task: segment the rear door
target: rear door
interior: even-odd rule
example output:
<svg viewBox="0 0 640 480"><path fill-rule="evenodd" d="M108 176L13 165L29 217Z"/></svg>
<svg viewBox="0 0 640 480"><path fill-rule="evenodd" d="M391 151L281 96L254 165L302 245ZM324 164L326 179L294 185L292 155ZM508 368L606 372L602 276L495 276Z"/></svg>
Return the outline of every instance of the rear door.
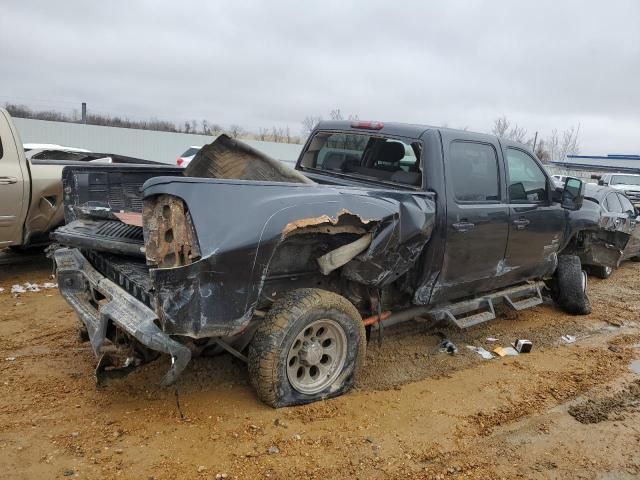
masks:
<svg viewBox="0 0 640 480"><path fill-rule="evenodd" d="M442 131L442 135L445 164L445 179L447 202L446 222L447 226L444 259L437 286L433 293L432 302L436 302L469 296L501 286L499 274L507 242L508 228L508 206L505 202L503 184L504 173L499 145L489 136Z"/></svg>
<svg viewBox="0 0 640 480"><path fill-rule="evenodd" d="M6 246L14 244L20 244L22 240L22 226L28 208L29 180L24 152L16 150L23 147L16 132L12 129L9 117L4 111L0 110L0 246Z"/></svg>
<svg viewBox="0 0 640 480"><path fill-rule="evenodd" d="M566 213L559 204L551 202L552 182L536 159L527 151L516 146L504 145L503 150L505 158L509 209L509 237L504 266L504 273L512 282L542 277L553 273L556 265L556 256L564 229Z"/></svg>

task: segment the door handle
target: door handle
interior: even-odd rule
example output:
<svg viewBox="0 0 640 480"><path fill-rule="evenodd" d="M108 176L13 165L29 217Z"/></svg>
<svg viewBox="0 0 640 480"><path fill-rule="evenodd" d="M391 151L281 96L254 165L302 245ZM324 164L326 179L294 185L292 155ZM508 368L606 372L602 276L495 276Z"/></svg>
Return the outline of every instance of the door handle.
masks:
<svg viewBox="0 0 640 480"><path fill-rule="evenodd" d="M457 223L452 224L452 227L456 230L461 232L465 232L470 230L474 228L475 224L466 221L462 221Z"/></svg>
<svg viewBox="0 0 640 480"><path fill-rule="evenodd" d="M16 177L5 176L1 176L3 177L0 177L0 185L3 185L14 184L18 181Z"/></svg>
<svg viewBox="0 0 640 480"><path fill-rule="evenodd" d="M519 218L521 219L515 220L513 222L514 227L515 226L517 230L522 230L527 227L526 226L530 224L530 220L523 218Z"/></svg>

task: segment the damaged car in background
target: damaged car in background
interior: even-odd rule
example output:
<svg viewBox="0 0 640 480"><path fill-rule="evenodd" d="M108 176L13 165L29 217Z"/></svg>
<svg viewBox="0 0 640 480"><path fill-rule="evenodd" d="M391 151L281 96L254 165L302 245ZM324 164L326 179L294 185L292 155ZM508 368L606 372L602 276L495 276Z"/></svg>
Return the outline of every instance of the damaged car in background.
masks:
<svg viewBox="0 0 640 480"><path fill-rule="evenodd" d="M573 223L582 225L580 231L572 240L564 251L579 256L582 264L589 273L597 277L607 279L623 260L640 261L640 220L637 210L627 196L618 189L600 185L586 184L585 197L583 208L570 214Z"/></svg>
<svg viewBox="0 0 640 480"><path fill-rule="evenodd" d="M60 292L78 313L98 360L98 381L127 371L164 353L170 357L170 368L162 382L173 383L194 355L228 352L247 363L251 382L261 400L274 407L306 403L342 394L351 388L364 362L367 332L384 324L421 317L466 328L495 318L498 303L519 311L540 304L547 289L560 307L573 315L591 312L579 257L560 253L588 222L573 223L568 213L580 210L584 193L583 182L571 178L558 190L535 156L523 146L488 135L416 125L337 121L320 123L307 140L294 170L225 135L200 150L184 171L178 173L114 165L69 166L63 173L67 225L52 233L58 247L54 253Z"/></svg>

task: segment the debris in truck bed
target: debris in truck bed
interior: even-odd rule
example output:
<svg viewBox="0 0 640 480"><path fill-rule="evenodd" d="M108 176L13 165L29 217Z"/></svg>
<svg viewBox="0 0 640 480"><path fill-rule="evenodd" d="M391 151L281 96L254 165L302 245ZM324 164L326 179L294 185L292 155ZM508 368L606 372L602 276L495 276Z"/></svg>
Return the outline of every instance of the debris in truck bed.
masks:
<svg viewBox="0 0 640 480"><path fill-rule="evenodd" d="M201 148L186 168L184 175L188 177L273 181L314 184L315 183L299 172L277 160L271 158L241 141L230 137L222 133L214 142Z"/></svg>

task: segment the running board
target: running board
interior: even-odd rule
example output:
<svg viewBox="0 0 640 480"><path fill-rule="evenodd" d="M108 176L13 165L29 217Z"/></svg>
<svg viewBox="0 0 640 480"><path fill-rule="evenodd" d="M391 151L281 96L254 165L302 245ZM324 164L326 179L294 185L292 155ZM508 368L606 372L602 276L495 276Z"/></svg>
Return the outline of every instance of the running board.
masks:
<svg viewBox="0 0 640 480"><path fill-rule="evenodd" d="M495 309L495 304L504 303L513 309L518 311L538 305L543 303L541 289L544 284L542 281L513 287L503 290L474 299L455 303L443 308L435 310L431 312L434 317L438 319L446 319L461 329L464 329L496 318Z"/></svg>
<svg viewBox="0 0 640 480"><path fill-rule="evenodd" d="M542 304L543 300L540 288L541 286L535 285L531 292L532 296L516 301L512 300L510 296L506 294L504 296L504 301L507 305L513 309L518 311L533 307ZM527 290L521 293L529 293Z"/></svg>

